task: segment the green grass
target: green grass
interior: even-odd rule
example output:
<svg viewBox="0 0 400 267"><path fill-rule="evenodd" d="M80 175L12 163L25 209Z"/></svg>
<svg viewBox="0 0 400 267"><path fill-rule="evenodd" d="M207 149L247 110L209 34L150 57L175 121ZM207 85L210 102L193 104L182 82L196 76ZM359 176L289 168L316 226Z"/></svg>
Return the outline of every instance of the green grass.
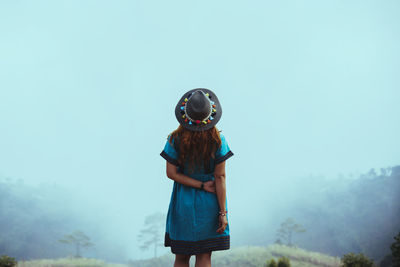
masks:
<svg viewBox="0 0 400 267"><path fill-rule="evenodd" d="M296 261L300 263L307 263L312 264L315 266L340 266L340 257L334 257L324 254L316 252L308 251L303 249L297 248L291 248L286 246L276 245L270 246L272 255L277 256L284 256L288 257L292 261ZM297 265L300 266L311 266L309 265Z"/></svg>
<svg viewBox="0 0 400 267"><path fill-rule="evenodd" d="M340 258L331 256L321 253L313 252L298 248L284 246L282 245L271 245L267 247L252 246L233 248L229 250L213 252L212 259L212 266L223 267L263 267L267 260L274 258L277 259L280 257L285 256L289 258L292 267L336 267L340 266ZM132 267L162 267L173 266L174 255L168 254L152 259L148 260L132 261L129 265ZM191 258L191 266L194 266L194 257Z"/></svg>
<svg viewBox="0 0 400 267"><path fill-rule="evenodd" d="M127 265L121 264L117 264L107 263L101 260L96 259L80 258L63 258L59 259L45 259L26 261L19 261L17 267L128 267Z"/></svg>
<svg viewBox="0 0 400 267"><path fill-rule="evenodd" d="M271 245L267 247L251 246L232 248L229 250L212 252L212 266L221 267L263 267L267 260L284 256L289 258L292 267L336 267L340 266L340 258L330 256L325 254L309 251L299 248L289 247L281 245ZM28 261L19 261L17 267L168 267L173 266L174 256L171 252L167 254L156 258L132 261L127 264L118 264L108 263L97 259L79 258L45 259ZM195 257L191 257L191 266L194 266Z"/></svg>

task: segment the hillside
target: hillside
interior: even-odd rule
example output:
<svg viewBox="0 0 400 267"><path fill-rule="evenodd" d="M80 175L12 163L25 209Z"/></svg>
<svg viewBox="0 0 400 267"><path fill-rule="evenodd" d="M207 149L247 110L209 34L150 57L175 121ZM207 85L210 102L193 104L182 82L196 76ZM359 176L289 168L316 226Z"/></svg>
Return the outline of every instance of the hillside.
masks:
<svg viewBox="0 0 400 267"><path fill-rule="evenodd" d="M233 248L227 251L218 251L213 253L212 262L212 266L225 267L263 267L266 261L273 258L277 259L283 255L289 258L293 267L312 267L316 266L333 267L337 267L340 263L340 259L325 254L313 252L298 248L293 248L280 245L271 245L267 247L259 247L253 246ZM107 263L102 260L81 258L77 259L70 258L56 259L47 259L19 262L17 267L57 267L61 266L68 267L152 267L169 267L173 265L174 258L173 254L167 254L159 257L146 260L140 260L132 261L125 265L119 264ZM191 258L191 266L194 266L194 257Z"/></svg>
<svg viewBox="0 0 400 267"><path fill-rule="evenodd" d="M227 251L218 251L213 253L212 260L213 266L224 267L241 267L245 266L252 267L263 267L266 260L274 258L276 259L282 256L288 257L291 261L293 267L308 267L321 266L330 267L339 266L340 262L339 258L334 257L321 253L313 252L298 248L293 248L281 245L271 245L267 247L259 247L253 246L233 248ZM163 267L172 266L173 260L173 254L168 254L154 259L135 261L129 263L129 267ZM194 266L194 257L191 258L191 266Z"/></svg>

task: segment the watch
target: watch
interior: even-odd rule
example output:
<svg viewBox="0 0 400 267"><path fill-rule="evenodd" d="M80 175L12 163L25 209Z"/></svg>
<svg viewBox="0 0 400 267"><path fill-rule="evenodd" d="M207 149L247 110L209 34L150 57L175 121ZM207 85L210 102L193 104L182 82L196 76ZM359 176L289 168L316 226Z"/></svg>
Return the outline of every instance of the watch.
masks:
<svg viewBox="0 0 400 267"><path fill-rule="evenodd" d="M200 189L204 190L204 182L202 182L201 185Z"/></svg>

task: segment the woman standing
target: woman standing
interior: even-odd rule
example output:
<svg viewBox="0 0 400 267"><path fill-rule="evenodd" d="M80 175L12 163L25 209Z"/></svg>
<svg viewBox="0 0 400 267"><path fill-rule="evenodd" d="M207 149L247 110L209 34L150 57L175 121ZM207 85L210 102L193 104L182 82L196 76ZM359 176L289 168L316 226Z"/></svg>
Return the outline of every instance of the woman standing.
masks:
<svg viewBox="0 0 400 267"><path fill-rule="evenodd" d="M196 267L211 266L211 251L230 249L230 237L227 213L225 177L225 160L233 155L223 135L219 133L215 126L222 116L222 109L217 97L210 89L198 88L185 93L179 101L175 109L175 114L180 126L170 134L161 155L167 162L166 171L168 177L174 181L173 190L170 201L166 224L166 229L164 245L171 247L171 251L175 254L175 267L183 266L188 267L191 255L196 255Z"/></svg>

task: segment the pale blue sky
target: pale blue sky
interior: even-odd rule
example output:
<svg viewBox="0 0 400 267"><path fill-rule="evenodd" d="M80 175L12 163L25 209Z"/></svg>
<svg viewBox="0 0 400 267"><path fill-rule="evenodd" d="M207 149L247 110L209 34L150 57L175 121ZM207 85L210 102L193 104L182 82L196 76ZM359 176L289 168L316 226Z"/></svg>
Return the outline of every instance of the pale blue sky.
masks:
<svg viewBox="0 0 400 267"><path fill-rule="evenodd" d="M273 193L275 185L312 174L334 177L341 173L361 173L373 168L392 166L400 163L399 91L400 87L400 2L395 1L0 1L0 175L33 183L55 183L78 189L96 204L100 202L113 217L113 225L121 228L141 225L143 216L154 211L166 211L173 183L165 177L165 162L159 155L168 134L178 126L174 114L174 106L183 93L193 88L202 87L210 88L218 95L224 112L218 127L222 130L235 154L228 162L228 204L237 208L237 214L249 214L248 204L256 210L267 205L259 195ZM127 211L138 215L139 220L126 220ZM239 215L230 215L236 219L236 228L241 227ZM112 200L101 198L112 194Z"/></svg>

